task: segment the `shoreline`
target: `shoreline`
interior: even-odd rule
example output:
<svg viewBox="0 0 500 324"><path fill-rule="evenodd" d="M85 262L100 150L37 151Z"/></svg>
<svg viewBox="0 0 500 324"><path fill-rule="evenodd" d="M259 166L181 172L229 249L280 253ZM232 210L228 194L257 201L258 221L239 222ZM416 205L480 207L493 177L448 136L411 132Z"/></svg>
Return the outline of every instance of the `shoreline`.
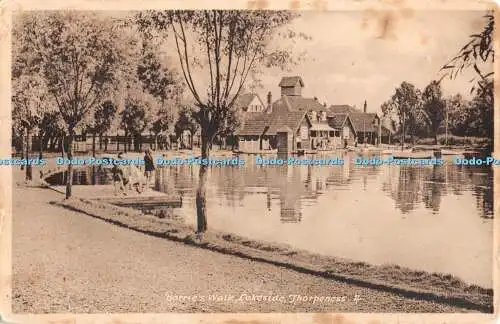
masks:
<svg viewBox="0 0 500 324"><path fill-rule="evenodd" d="M194 228L179 221L167 218L161 218L132 209L115 206L107 203L73 197L68 200L50 201L51 204L91 216L122 227L156 237L166 239L217 252L290 269L303 273L334 280L358 286L401 295L405 297L433 301L487 313L493 312L493 290L466 283L450 274L431 273L404 268L397 265L371 265L367 263L332 257L324 256L293 248L287 245L253 240L230 233L209 230L201 236L194 234Z"/></svg>

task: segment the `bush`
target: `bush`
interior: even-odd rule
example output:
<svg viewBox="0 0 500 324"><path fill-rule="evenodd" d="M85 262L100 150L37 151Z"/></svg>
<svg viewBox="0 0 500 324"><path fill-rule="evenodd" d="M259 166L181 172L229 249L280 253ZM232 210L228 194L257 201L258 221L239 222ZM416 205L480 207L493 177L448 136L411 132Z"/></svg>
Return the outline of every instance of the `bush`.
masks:
<svg viewBox="0 0 500 324"><path fill-rule="evenodd" d="M491 145L492 141L490 138L478 137L464 137L452 135L448 135L447 145L452 146L456 145L471 146L482 147ZM434 138L421 138L416 141L417 144L422 145L434 145ZM438 145L446 145L446 139L445 135L438 135Z"/></svg>

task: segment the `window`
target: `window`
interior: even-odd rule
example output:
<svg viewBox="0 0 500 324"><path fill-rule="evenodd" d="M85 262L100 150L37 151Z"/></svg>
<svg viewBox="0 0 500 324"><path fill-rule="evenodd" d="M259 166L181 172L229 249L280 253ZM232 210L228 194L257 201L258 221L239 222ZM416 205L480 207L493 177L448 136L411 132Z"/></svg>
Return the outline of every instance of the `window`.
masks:
<svg viewBox="0 0 500 324"><path fill-rule="evenodd" d="M344 127L343 130L343 138L348 139L349 139L350 135L349 137L350 133L349 135L350 132L349 127Z"/></svg>
<svg viewBox="0 0 500 324"><path fill-rule="evenodd" d="M317 135L316 136L316 131L311 131L311 137L316 137Z"/></svg>
<svg viewBox="0 0 500 324"><path fill-rule="evenodd" d="M309 131L307 126L303 125L302 125L300 129L300 138L303 139L308 139L309 136L308 135Z"/></svg>

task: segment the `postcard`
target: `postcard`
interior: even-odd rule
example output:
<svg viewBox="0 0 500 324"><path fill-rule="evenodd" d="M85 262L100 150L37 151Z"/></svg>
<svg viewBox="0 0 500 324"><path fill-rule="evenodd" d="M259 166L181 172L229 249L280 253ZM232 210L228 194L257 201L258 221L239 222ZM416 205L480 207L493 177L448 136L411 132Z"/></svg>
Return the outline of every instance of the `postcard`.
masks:
<svg viewBox="0 0 500 324"><path fill-rule="evenodd" d="M495 82L497 46L494 25L498 13L496 3L477 1L189 1L11 1L2 4L0 23L2 42L1 59L0 214L0 323L492 323L497 320L498 254L498 204L494 192L500 168Z"/></svg>

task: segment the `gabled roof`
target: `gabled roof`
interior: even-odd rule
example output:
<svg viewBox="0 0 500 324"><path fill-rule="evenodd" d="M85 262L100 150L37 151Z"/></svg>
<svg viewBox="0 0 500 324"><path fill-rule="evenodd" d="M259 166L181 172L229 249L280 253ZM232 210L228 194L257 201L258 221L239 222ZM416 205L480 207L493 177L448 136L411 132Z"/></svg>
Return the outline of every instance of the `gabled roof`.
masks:
<svg viewBox="0 0 500 324"><path fill-rule="evenodd" d="M331 105L328 109L328 116L332 115L333 114L343 114L358 113L362 113L362 111L355 108L351 106L347 105Z"/></svg>
<svg viewBox="0 0 500 324"><path fill-rule="evenodd" d="M327 108L323 106L323 105L313 98L305 98L298 96L283 96L287 101L289 105L292 110L299 110L307 112L310 111L327 111Z"/></svg>
<svg viewBox="0 0 500 324"><path fill-rule="evenodd" d="M348 116L347 114L330 114L328 117L330 126L331 126L336 129L339 129L343 127L345 123Z"/></svg>
<svg viewBox="0 0 500 324"><path fill-rule="evenodd" d="M286 126L295 131L298 129L304 118L310 123L306 111L299 110L295 110L291 109L290 104L288 98L284 96L279 100L274 103L272 107L272 112L270 116L270 123L269 128L266 132L266 135L276 135L277 131L284 126Z"/></svg>
<svg viewBox="0 0 500 324"><path fill-rule="evenodd" d="M257 97L257 98L263 107L265 107L265 106L260 98L257 94L253 93L247 93L243 94L240 94L236 100L234 104L234 107L238 109L248 107L255 97Z"/></svg>
<svg viewBox="0 0 500 324"><path fill-rule="evenodd" d="M377 126L375 126L373 122L377 116L377 114L375 113L364 113L360 112L362 113L350 113L349 116L353 125L355 132L374 132L378 131Z"/></svg>
<svg viewBox="0 0 500 324"><path fill-rule="evenodd" d="M281 87L294 87L299 82L302 87L304 87L304 83L301 77L299 76L291 76L287 77L283 77L280 82L279 85Z"/></svg>
<svg viewBox="0 0 500 324"><path fill-rule="evenodd" d="M252 113L252 115L245 119L243 123L235 133L238 135L258 135L258 136L262 135L267 128L269 124L270 118L270 114L260 113Z"/></svg>

